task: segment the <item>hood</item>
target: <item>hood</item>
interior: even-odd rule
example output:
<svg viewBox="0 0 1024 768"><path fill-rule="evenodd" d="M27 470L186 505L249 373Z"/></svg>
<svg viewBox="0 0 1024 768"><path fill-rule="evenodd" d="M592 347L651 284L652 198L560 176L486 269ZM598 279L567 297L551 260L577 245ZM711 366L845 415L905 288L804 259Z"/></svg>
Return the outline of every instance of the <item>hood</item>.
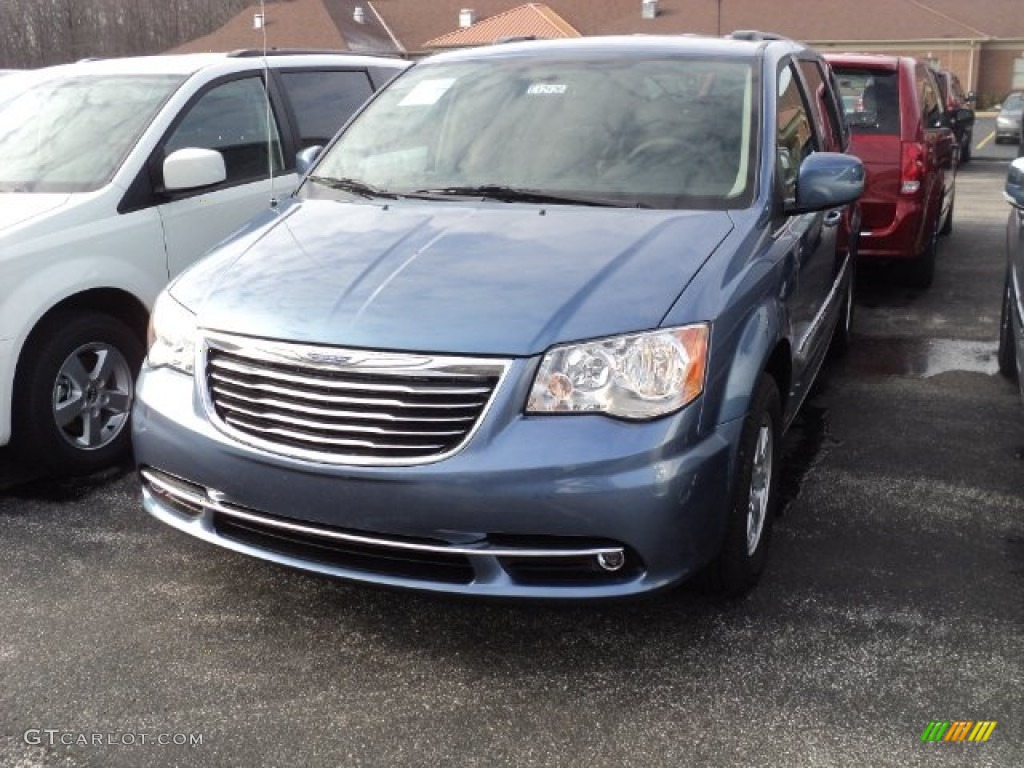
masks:
<svg viewBox="0 0 1024 768"><path fill-rule="evenodd" d="M0 232L61 207L68 201L70 195L65 193L61 194L45 194L5 193L0 195Z"/></svg>
<svg viewBox="0 0 1024 768"><path fill-rule="evenodd" d="M537 354L555 343L657 327L671 305L733 225L727 213L490 204L468 207L458 203L355 204L309 199L286 210L276 224L229 245L185 275L171 289L176 298L197 313L200 327L295 342L382 349L518 356Z"/></svg>

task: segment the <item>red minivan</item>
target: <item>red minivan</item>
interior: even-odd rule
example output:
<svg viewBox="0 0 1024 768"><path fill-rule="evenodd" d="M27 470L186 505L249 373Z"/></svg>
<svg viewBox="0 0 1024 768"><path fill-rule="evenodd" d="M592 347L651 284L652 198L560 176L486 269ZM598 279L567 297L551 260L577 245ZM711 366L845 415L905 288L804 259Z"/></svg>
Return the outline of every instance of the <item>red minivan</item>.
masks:
<svg viewBox="0 0 1024 768"><path fill-rule="evenodd" d="M901 261L910 284L923 288L930 286L934 274L938 237L952 230L957 143L934 73L925 63L909 57L867 54L830 54L826 56L838 79L851 136L851 152L863 161L868 177L861 202L862 220L859 254L861 259Z"/></svg>

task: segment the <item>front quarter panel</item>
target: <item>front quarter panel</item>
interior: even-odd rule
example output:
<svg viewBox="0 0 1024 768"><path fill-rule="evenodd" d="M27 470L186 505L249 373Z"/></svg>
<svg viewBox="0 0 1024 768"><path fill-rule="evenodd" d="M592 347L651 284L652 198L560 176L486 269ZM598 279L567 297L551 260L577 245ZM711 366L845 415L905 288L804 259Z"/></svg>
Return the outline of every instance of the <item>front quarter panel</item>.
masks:
<svg viewBox="0 0 1024 768"><path fill-rule="evenodd" d="M74 213L76 222L43 222L30 233L25 232L15 240L9 237L0 247L0 272L4 288L0 296L0 327L5 340L0 361L0 446L10 439L12 399L15 368L28 336L42 317L57 304L81 292L99 288L119 289L135 297L148 308L167 281L167 268L159 217L153 210L110 216L111 205L104 205L102 198Z"/></svg>

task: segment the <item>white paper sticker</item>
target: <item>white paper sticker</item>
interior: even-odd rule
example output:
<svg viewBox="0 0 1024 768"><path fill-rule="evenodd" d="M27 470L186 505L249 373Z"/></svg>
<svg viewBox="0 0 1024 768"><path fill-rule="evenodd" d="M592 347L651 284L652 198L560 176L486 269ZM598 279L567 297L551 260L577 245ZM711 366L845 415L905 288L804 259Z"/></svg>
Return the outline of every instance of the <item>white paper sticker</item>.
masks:
<svg viewBox="0 0 1024 768"><path fill-rule="evenodd" d="M416 106L433 105L442 97L455 81L455 78L440 78L442 79L427 80L419 83L399 102L399 106Z"/></svg>
<svg viewBox="0 0 1024 768"><path fill-rule="evenodd" d="M529 86L527 92L530 95L557 95L564 94L567 90L567 85L561 84L536 83Z"/></svg>

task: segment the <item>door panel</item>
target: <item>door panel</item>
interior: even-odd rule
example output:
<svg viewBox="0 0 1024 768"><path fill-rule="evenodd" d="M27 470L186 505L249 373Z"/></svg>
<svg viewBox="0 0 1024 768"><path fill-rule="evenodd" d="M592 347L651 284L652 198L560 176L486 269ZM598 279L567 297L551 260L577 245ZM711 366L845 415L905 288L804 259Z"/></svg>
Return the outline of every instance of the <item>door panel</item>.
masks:
<svg viewBox="0 0 1024 768"><path fill-rule="evenodd" d="M823 331L823 316L827 309L826 303L836 276L836 253L839 218L835 212L820 212L791 216L783 227L776 231L777 245L795 267L795 285L790 286L787 301L793 350L793 391L796 403L803 399L804 389L820 362L827 338ZM776 129L777 167L786 201L796 200L796 180L800 163L813 152L821 148L821 140L814 126L814 111L791 65L780 70L778 103L776 109Z"/></svg>
<svg viewBox="0 0 1024 768"><path fill-rule="evenodd" d="M216 150L224 157L227 180L211 188L175 195L175 199L157 206L163 225L169 272L172 277L269 206L273 194L280 196L291 192L297 181L295 174L282 175L283 159L282 141L275 110L268 102L262 78L256 74L218 83L204 92L188 109L165 140L157 156L164 157L177 150L192 147Z"/></svg>

